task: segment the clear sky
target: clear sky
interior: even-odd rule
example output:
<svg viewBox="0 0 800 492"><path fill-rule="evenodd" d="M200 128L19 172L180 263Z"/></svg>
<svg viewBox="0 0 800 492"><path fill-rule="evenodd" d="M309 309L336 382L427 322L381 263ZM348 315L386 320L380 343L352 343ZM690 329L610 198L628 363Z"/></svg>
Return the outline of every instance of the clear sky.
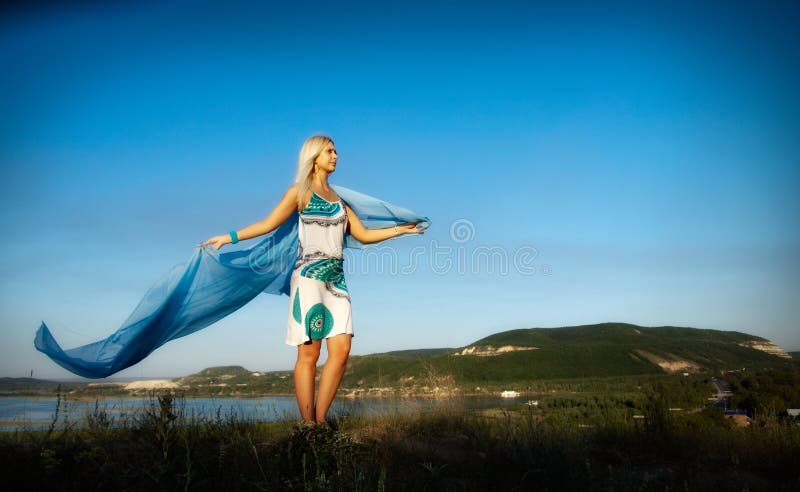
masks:
<svg viewBox="0 0 800 492"><path fill-rule="evenodd" d="M66 349L104 338L119 327L151 284L172 266L187 260L198 242L265 217L293 179L300 145L318 131L333 136L341 159L331 181L429 215L434 224L426 235L391 241L381 264L359 251L346 257L355 331L353 354L426 347L458 347L501 330L620 321L650 326L671 325L741 331L769 338L789 350L800 350L800 90L800 10L795 2L609 2L559 2L560 7L530 2L346 2L342 5L283 2L274 5L192 2L123 3L79 2L79 7L6 10L0 17L0 147L3 247L0 259L0 376L72 377L33 348L34 332L43 320ZM214 365L239 364L253 370L290 369L297 351L283 343L289 298L264 295L202 332L167 344L119 377L180 376ZM385 260L391 253L409 272L392 272ZM494 269L483 260L491 248Z"/></svg>

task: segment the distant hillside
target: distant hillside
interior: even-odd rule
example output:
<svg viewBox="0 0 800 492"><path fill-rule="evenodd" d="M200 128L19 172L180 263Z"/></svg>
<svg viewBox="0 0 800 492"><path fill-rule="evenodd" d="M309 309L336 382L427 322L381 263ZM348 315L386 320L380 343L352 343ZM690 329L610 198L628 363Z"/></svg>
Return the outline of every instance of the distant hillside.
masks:
<svg viewBox="0 0 800 492"><path fill-rule="evenodd" d="M291 371L261 372L254 372L240 366L219 366L204 369L198 373L173 380L178 384L187 395L244 395L267 394L292 394L295 390Z"/></svg>
<svg viewBox="0 0 800 492"><path fill-rule="evenodd" d="M21 394L40 395L47 395L54 394L60 385L62 391L68 391L80 387L83 383L63 383L26 377L16 378L2 377L0 380L0 396L4 396Z"/></svg>
<svg viewBox="0 0 800 492"><path fill-rule="evenodd" d="M498 333L458 349L433 349L429 351L407 351L352 357L342 385L348 388L362 388L396 386L417 387L448 383L467 388L502 385L511 382L523 384L527 381L558 378L595 377L713 371L762 367L785 367L792 360L782 349L765 339L744 333L679 327L645 327L621 323L604 323L572 327L519 329Z"/></svg>
<svg viewBox="0 0 800 492"><path fill-rule="evenodd" d="M800 360L800 351L796 351L787 353L795 360Z"/></svg>
<svg viewBox="0 0 800 492"><path fill-rule="evenodd" d="M194 375L194 376L210 378L228 376L250 376L252 372L240 366L218 366L207 368Z"/></svg>
<svg viewBox="0 0 800 492"><path fill-rule="evenodd" d="M414 360L415 359L421 359L434 356L452 353L456 349L450 348L435 348L431 349L427 349L405 350L388 352L380 354L371 354L374 356L381 355L397 357Z"/></svg>
<svg viewBox="0 0 800 492"><path fill-rule="evenodd" d="M13 378L7 377L2 377L0 380L0 387L4 388L27 387L49 386L59 384L54 382L50 381L26 377Z"/></svg>
<svg viewBox="0 0 800 492"><path fill-rule="evenodd" d="M598 324L557 328L516 329L491 335L464 347L405 350L362 356L351 356L342 384L342 393L351 395L382 394L428 394L457 388L465 393L502 389L525 389L543 380L693 373L715 374L722 370L780 368L795 364L800 352L793 352L791 356L769 340L744 333L679 327L645 327L621 323ZM205 369L195 374L172 380L186 396L250 396L294 393L292 371L254 372L240 366L220 366ZM149 388L146 384L136 393L121 383L107 382L61 384L61 389L72 395L88 397L146 393ZM0 395L30 394L35 395L54 394L59 383L25 378L0 378Z"/></svg>

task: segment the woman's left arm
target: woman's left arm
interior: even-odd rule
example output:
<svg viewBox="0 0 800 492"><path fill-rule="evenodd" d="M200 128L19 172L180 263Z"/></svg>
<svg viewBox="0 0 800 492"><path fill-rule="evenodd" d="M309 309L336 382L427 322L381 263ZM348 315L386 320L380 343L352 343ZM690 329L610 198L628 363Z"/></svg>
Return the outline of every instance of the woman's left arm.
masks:
<svg viewBox="0 0 800 492"><path fill-rule="evenodd" d="M423 234L424 230L416 228L416 223L408 223L402 224L392 227L376 229L366 229L356 214L349 206L345 205L348 221L350 233L354 238L364 244L382 241L405 234Z"/></svg>

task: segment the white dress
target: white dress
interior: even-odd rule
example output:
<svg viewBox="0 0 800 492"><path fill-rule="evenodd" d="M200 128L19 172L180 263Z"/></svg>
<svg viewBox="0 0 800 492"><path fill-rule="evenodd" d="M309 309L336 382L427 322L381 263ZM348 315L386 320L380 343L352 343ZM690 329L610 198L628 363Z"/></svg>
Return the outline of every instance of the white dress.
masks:
<svg viewBox="0 0 800 492"><path fill-rule="evenodd" d="M300 345L311 340L319 340L344 333L353 335L350 298L346 287L343 268L343 244L348 220L343 201L330 202L313 192L308 205L300 212L298 234L299 244L297 261L290 280L290 296L288 321L285 342L290 345Z"/></svg>

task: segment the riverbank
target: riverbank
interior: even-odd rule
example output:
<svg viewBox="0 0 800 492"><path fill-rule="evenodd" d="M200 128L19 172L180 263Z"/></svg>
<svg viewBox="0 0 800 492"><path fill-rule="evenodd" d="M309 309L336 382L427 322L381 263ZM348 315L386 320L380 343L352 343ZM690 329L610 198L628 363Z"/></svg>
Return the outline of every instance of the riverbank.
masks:
<svg viewBox="0 0 800 492"><path fill-rule="evenodd" d="M665 376L648 376L632 378L588 378L540 381L530 388L511 386L470 392L454 387L437 387L435 391L415 393L383 391L374 393L341 391L334 401L333 411L340 415L365 415L380 416L426 412L449 402L459 401L462 408L480 411L488 409L515 410L534 408L541 414L558 412L576 419L576 423L591 424L597 411L622 415L629 419L641 413L649 398L656 393L670 394L671 406L687 410L705 407L712 383L699 377ZM152 405L158 394L169 394L179 399L186 411L196 415L235 414L240 418L264 421L273 421L297 414L294 393L233 395L190 392L177 388L107 394L109 386L102 384L93 386L97 391L89 394L83 391L56 391L50 394L40 393L33 396L7 396L0 399L0 420L8 421L8 425L0 425L0 430L8 431L25 425L43 427L49 426L60 403L69 411L67 415L62 407L58 421L68 419L70 424L80 426L80 419L98 406L117 418L117 422Z"/></svg>
<svg viewBox="0 0 800 492"><path fill-rule="evenodd" d="M795 490L800 481L800 427L779 419L765 418L749 428L737 428L721 417L721 410L712 408L690 415L672 415L658 399L645 409L645 420L636 420L620 414L598 414L591 425L577 425L575 420L558 412L538 413L534 408L482 413L466 410L458 400L443 400L434 412L380 417L344 416L334 419L331 426L300 427L292 419L273 422L256 422L225 415L189 422L180 402L166 394L125 428L113 428L111 417L100 409L88 417L86 428L52 428L0 434L1 472L8 483L25 484L4 490L80 489L193 490L560 490Z"/></svg>
<svg viewBox="0 0 800 492"><path fill-rule="evenodd" d="M351 387L343 385L339 390L338 397L354 399L367 398L427 398L436 399L460 397L499 397L504 392L518 393L520 398L534 399L547 396L576 394L640 392L644 388L650 388L658 384L679 388L681 393L685 393L685 386L690 385L703 394L702 401L711 387L711 376L704 374L693 374L688 376L665 374L648 374L631 376L605 376L570 378L555 378L476 385L457 384L451 376L435 378L436 383L425 386L400 386ZM122 382L78 382L60 383L36 380L34 385L27 380L0 381L0 397L54 397L58 392L75 401L92 401L99 399L134 397L146 397L156 392L166 390L185 398L255 398L275 396L294 396L294 388L291 373L273 375L268 373L255 376L245 370L246 376L262 382L270 380L280 382L279 386L270 382L256 386L236 381L236 374L218 373L208 370L212 374L172 380L157 379Z"/></svg>
<svg viewBox="0 0 800 492"><path fill-rule="evenodd" d="M73 399L68 396L48 397L12 397L0 398L0 431L32 430L50 427L59 428L70 426L78 429L87 427L87 419L98 413L110 422L110 427L131 427L137 425L138 416L157 408L159 399L168 396L176 401L182 415L195 421L218 416L232 416L242 421L267 422L292 419L299 416L295 395L257 397L253 398L225 397L184 397L168 392L141 397L129 397L100 399ZM449 404L441 399L423 398L360 397L356 398L336 398L331 409L331 416L391 416L435 411L443 405ZM486 398L458 398L461 408L478 411L488 409L518 408L526 402L517 399Z"/></svg>

